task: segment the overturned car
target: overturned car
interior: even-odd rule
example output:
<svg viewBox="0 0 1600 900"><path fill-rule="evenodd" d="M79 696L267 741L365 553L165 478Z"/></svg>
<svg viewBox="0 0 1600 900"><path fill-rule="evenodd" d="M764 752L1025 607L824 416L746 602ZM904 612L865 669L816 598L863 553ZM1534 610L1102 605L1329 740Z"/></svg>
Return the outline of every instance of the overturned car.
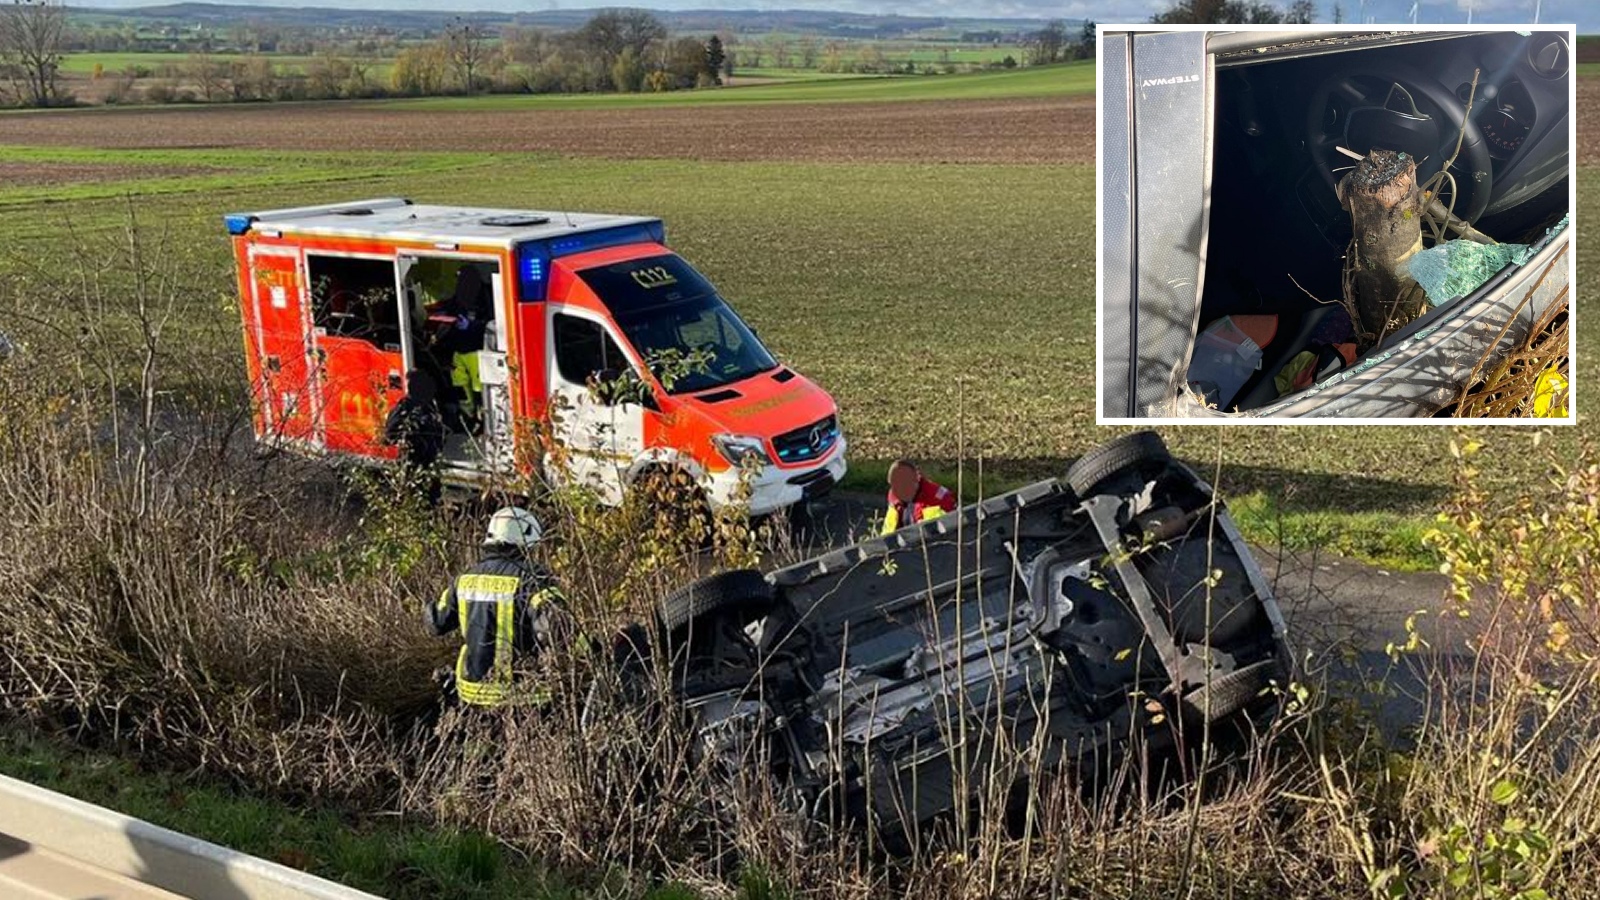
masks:
<svg viewBox="0 0 1600 900"><path fill-rule="evenodd" d="M1370 28L1350 31L1108 31L1101 36L1101 420L1240 417L1411 417L1460 414L1466 392L1492 387L1484 376L1544 335L1564 335L1571 270L1573 91L1571 31L1386 31ZM1527 374L1565 385L1568 340Z"/></svg>
<svg viewBox="0 0 1600 900"><path fill-rule="evenodd" d="M983 791L1023 787L1027 774L997 764L997 754L1025 755L1033 773L1068 771L1093 782L1130 758L1129 751L1164 753L1198 746L1203 736L1250 735L1274 715L1291 667L1282 617L1267 584L1226 511L1196 473L1170 458L1158 435L1141 431L1084 455L1065 475L765 575L749 570L720 573L689 585L666 598L660 622L676 700L686 712L702 759L733 774L761 766L807 814L831 823L870 824L889 841L906 842Z"/></svg>

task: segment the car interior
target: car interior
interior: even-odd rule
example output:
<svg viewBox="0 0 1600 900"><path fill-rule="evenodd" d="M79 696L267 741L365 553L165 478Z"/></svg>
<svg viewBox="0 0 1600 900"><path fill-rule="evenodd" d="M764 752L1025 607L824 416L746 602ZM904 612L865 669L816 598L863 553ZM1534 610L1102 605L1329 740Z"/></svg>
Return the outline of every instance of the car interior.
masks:
<svg viewBox="0 0 1600 900"><path fill-rule="evenodd" d="M1278 378L1289 363L1341 331L1344 258L1352 235L1351 214L1341 207L1334 185L1370 151L1379 148L1407 153L1416 160L1420 186L1454 155L1455 196L1442 189L1438 197L1456 216L1498 242L1533 244L1569 213L1569 121L1571 52L1564 32L1506 32L1457 36L1243 64L1219 56L1216 75L1212 189L1206 268L1199 325L1202 334L1227 317L1263 316L1237 321L1261 343L1260 366L1241 384L1230 385L1222 409L1247 410L1265 406L1306 386L1307 378L1286 391ZM1316 381L1356 362L1351 350L1311 357ZM1391 346L1407 332L1398 331L1367 352Z"/></svg>

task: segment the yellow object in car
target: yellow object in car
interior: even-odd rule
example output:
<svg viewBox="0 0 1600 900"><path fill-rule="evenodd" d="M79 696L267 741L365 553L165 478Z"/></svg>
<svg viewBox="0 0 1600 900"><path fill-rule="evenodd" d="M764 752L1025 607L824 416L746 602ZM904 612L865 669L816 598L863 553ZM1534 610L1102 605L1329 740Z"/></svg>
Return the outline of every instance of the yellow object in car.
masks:
<svg viewBox="0 0 1600 900"><path fill-rule="evenodd" d="M1535 384L1533 403L1535 417L1564 418L1569 415L1567 402L1568 392L1568 381L1555 366L1551 366L1541 373Z"/></svg>

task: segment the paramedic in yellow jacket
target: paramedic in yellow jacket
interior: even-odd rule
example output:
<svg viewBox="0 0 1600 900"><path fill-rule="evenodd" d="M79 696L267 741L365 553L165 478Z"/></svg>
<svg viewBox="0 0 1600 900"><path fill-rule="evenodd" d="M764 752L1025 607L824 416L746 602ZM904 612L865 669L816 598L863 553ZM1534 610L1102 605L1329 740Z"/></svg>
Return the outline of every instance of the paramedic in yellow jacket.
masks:
<svg viewBox="0 0 1600 900"><path fill-rule="evenodd" d="M514 506L496 511L488 525L482 558L458 577L426 611L428 628L439 637L459 629L464 640L455 669L455 688L461 702L485 707L512 703L542 703L550 698L545 686L519 683L513 679L513 663L564 650L571 641L572 627L563 596L553 574L527 556L542 538L542 525L532 513Z"/></svg>
<svg viewBox="0 0 1600 900"><path fill-rule="evenodd" d="M881 533L888 534L902 527L932 519L956 509L956 497L950 490L924 477L916 465L904 458L892 463L888 473L888 505Z"/></svg>

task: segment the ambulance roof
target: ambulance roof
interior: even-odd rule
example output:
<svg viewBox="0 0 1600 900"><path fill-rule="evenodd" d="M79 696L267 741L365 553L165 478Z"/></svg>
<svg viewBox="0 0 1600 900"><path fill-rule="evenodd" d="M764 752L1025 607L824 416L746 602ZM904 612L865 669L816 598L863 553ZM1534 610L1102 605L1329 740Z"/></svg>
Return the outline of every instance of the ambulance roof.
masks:
<svg viewBox="0 0 1600 900"><path fill-rule="evenodd" d="M653 217L414 204L407 199L391 198L317 206L226 215L225 220L230 234L239 235L266 230L296 235L365 238L507 246L532 240L560 237L618 226L659 222Z"/></svg>

